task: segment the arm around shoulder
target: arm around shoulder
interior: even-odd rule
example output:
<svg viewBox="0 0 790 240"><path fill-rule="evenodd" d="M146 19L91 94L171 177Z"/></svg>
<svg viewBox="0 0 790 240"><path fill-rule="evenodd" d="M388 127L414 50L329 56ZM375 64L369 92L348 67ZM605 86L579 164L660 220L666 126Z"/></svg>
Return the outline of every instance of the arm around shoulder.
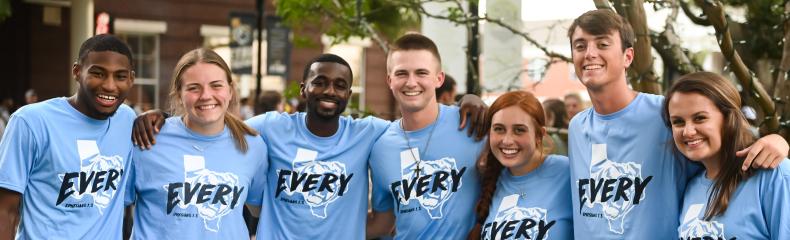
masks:
<svg viewBox="0 0 790 240"><path fill-rule="evenodd" d="M21 200L21 194L4 188L0 188L0 239L13 239L16 233L16 229L19 223L20 219L19 208Z"/></svg>

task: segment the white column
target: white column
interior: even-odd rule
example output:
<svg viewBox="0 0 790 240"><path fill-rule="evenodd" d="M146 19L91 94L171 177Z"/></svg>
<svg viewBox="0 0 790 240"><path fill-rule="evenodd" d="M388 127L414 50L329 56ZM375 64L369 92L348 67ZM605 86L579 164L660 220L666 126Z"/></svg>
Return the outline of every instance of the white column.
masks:
<svg viewBox="0 0 790 240"><path fill-rule="evenodd" d="M79 49L83 41L91 37L93 33L94 21L94 7L93 0L71 0L70 21L70 52L69 65L73 64L79 56ZM69 68L69 72L68 74L72 93L76 92L78 85L71 75L71 68Z"/></svg>
<svg viewBox="0 0 790 240"><path fill-rule="evenodd" d="M463 25L457 25L446 20L430 18L426 16L422 16L421 33L433 40L437 45L442 62L442 68L446 74L452 75L456 82L456 89L458 93L466 93L466 83L467 65L466 60L467 30ZM428 13L439 15L447 15L447 8L457 6L453 3L427 2L422 5ZM468 5L467 1L462 1L465 11Z"/></svg>

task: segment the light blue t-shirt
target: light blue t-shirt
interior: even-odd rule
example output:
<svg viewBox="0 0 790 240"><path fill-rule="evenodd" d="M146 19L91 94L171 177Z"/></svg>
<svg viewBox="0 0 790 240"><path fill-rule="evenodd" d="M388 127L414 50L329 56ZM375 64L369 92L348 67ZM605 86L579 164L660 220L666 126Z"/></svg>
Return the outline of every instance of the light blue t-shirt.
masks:
<svg viewBox="0 0 790 240"><path fill-rule="evenodd" d="M485 141L476 142L463 131L457 130L460 123L459 108L441 105L437 121L419 130L407 132L409 141L408 145L399 120L394 122L374 145L370 158L371 177L373 186L373 210L379 212L393 211L396 218L396 239L464 239L475 224L475 213L474 208L480 192L479 175L475 164Z"/></svg>
<svg viewBox="0 0 790 240"><path fill-rule="evenodd" d="M247 124L258 130L262 135L269 149L269 170L267 174L268 181L264 196L263 206L257 230L257 239L364 239L368 196L368 158L372 144L388 126L389 122L371 117L356 120L346 117L339 117L339 128L333 136L321 137L315 135L306 128L305 113L290 114L270 112L247 120Z"/></svg>
<svg viewBox="0 0 790 240"><path fill-rule="evenodd" d="M698 168L671 150L672 139L670 129L664 125L661 115L663 96L639 93L629 105L617 112L606 115L598 114L591 108L582 111L572 119L569 129L569 156L571 168L571 188L574 192L573 201L573 214L574 234L577 239L675 239L677 226L676 219L680 212L681 199L687 180Z"/></svg>
<svg viewBox="0 0 790 240"><path fill-rule="evenodd" d="M207 136L196 133L187 128L180 117L170 117L157 136L157 143L149 150L135 150L130 178L130 186L126 198L127 204L135 202L133 238L138 239L244 239L250 237L242 215L244 204L260 205L266 180L264 174L268 167L266 145L260 137L245 135L248 146L246 154L237 149L232 134L227 127L217 135Z"/></svg>
<svg viewBox="0 0 790 240"><path fill-rule="evenodd" d="M569 178L569 165L567 157L558 155L549 155L540 166L528 174L521 176L514 176L505 168L498 179L495 192L489 210L489 214L482 226L481 239L537 239L573 239L571 189L566 183Z"/></svg>
<svg viewBox="0 0 790 240"><path fill-rule="evenodd" d="M17 239L121 239L124 209L124 189L127 175L123 171L129 167L133 147L130 139L132 126L135 115L134 111L126 105L121 105L114 115L105 120L93 119L81 113L69 104L67 98L61 97L25 106L13 114L0 146L0 187L22 194L20 225L17 232Z"/></svg>
<svg viewBox="0 0 790 240"><path fill-rule="evenodd" d="M785 159L776 169L762 170L756 170L755 175L740 183L729 199L729 204L724 214L714 217L709 221L704 220L709 194L714 182L706 178L704 172L694 177L689 183L683 201L683 211L680 216L679 239L731 239L790 239L790 164Z"/></svg>

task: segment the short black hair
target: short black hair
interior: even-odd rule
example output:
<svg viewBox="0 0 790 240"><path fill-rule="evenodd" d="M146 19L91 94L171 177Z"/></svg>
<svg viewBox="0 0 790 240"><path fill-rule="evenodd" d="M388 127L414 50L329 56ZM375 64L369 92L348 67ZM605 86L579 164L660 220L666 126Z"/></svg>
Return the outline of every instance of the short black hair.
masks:
<svg viewBox="0 0 790 240"><path fill-rule="evenodd" d="M435 93L436 91L435 97L438 99L442 93L446 92L450 92L455 89L456 83L456 82L453 77L447 74L445 74L445 78L443 84L438 88L436 88Z"/></svg>
<svg viewBox="0 0 790 240"><path fill-rule="evenodd" d="M83 42L79 50L78 64L82 64L89 53L92 52L110 51L118 53L123 55L127 57L129 61L130 65L134 66L134 63L131 50L127 44L123 41L115 36L110 34L101 34L92 37Z"/></svg>
<svg viewBox="0 0 790 240"><path fill-rule="evenodd" d="M350 77L349 81L353 81L353 73L350 66L347 61L346 61L341 57L334 54L332 54L326 53L328 54L323 54L315 58L314 58L307 63L304 68L302 82L303 82L307 79L312 64L320 62L330 62L337 63L343 65L347 67L349 71Z"/></svg>

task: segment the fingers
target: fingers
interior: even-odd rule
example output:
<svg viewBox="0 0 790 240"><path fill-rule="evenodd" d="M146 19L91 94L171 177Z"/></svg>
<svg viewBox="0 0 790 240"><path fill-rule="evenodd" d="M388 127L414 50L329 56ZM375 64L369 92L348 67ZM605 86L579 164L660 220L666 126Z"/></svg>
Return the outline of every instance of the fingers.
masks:
<svg viewBox="0 0 790 240"><path fill-rule="evenodd" d="M459 111L461 122L458 129L461 130L465 127L467 122L468 116L468 108L462 106Z"/></svg>
<svg viewBox="0 0 790 240"><path fill-rule="evenodd" d="M751 150L752 146L750 146L746 148L737 152L736 151L736 156L739 157L743 157L748 155ZM749 167L751 164L753 159L751 159L747 157L742 164L742 171L746 171Z"/></svg>
<svg viewBox="0 0 790 240"><path fill-rule="evenodd" d="M746 149L749 149L747 153L746 154L744 162L745 167L742 166L742 170L746 170L750 166L755 167L759 167L758 162L756 162L758 154L763 150L763 146L761 145L759 141L758 141L750 147Z"/></svg>
<svg viewBox="0 0 790 240"><path fill-rule="evenodd" d="M487 134L486 130L487 128L485 120L487 108L483 106L483 110L481 112L478 116L477 133L476 140L481 141Z"/></svg>

